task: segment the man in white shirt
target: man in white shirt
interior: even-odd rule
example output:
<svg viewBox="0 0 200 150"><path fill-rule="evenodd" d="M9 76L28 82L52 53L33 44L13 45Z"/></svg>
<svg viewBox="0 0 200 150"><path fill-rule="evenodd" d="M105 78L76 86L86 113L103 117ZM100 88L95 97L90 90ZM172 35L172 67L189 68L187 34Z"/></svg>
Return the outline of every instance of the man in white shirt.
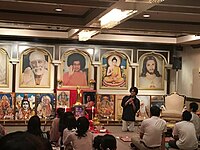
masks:
<svg viewBox="0 0 200 150"><path fill-rule="evenodd" d="M200 136L200 119L198 115L196 113L198 109L198 104L194 102L192 102L191 104L190 102L189 108L190 106L190 111L192 115L191 122L194 124L196 132L197 138L199 138Z"/></svg>
<svg viewBox="0 0 200 150"><path fill-rule="evenodd" d="M198 141L196 135L194 124L191 122L190 121L192 117L192 114L188 111L187 110L183 112L182 117L182 121L179 122L175 124L173 131L174 140L170 140L169 142L169 146L173 148L185 150L194 150L198 148Z"/></svg>
<svg viewBox="0 0 200 150"><path fill-rule="evenodd" d="M165 138L165 134L164 134L167 130L166 121L162 120L164 119L159 118L161 110L156 106L152 106L150 109L151 116L152 117L144 120L143 120L141 125L140 132L140 137L137 138L133 137L132 140L133 145L132 146L142 150L155 149L159 150L163 148L161 147L164 147Z"/></svg>

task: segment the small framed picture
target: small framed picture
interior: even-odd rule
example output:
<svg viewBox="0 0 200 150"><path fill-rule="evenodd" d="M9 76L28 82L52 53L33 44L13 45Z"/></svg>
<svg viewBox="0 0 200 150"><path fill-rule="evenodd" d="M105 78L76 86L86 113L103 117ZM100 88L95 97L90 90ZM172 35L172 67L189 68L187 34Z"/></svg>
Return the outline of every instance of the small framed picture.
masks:
<svg viewBox="0 0 200 150"><path fill-rule="evenodd" d="M85 116L85 106L81 105L76 105L74 106L73 107L73 111L76 118L78 118L84 116Z"/></svg>
<svg viewBox="0 0 200 150"><path fill-rule="evenodd" d="M103 119L110 120L114 120L114 97L115 99L114 95L110 95L102 94L103 95L98 95L97 98L97 108L99 116L100 119L105 120Z"/></svg>
<svg viewBox="0 0 200 150"><path fill-rule="evenodd" d="M89 108L95 107L96 105L96 92L89 91L91 92L87 91L86 92L84 91L82 95L83 95L83 105L85 105L86 109Z"/></svg>
<svg viewBox="0 0 200 150"><path fill-rule="evenodd" d="M137 117L139 119L143 119L151 117L150 116L150 96L144 95L137 95L137 97L140 101L140 108L138 112Z"/></svg>
<svg viewBox="0 0 200 150"><path fill-rule="evenodd" d="M151 106L156 106L160 108L161 110L163 105L164 107L164 96L162 95L151 95Z"/></svg>
<svg viewBox="0 0 200 150"><path fill-rule="evenodd" d="M15 112L16 112L15 117L16 120L28 120L32 117L31 116L35 115L35 94L21 93L16 93L16 98L15 109L16 107Z"/></svg>
<svg viewBox="0 0 200 150"><path fill-rule="evenodd" d="M1 93L0 96L0 119L8 120L6 119L10 120L14 119L14 107L13 103L14 105L13 94L11 93Z"/></svg>
<svg viewBox="0 0 200 150"><path fill-rule="evenodd" d="M37 105L36 109L37 113L38 116L43 119L50 119L54 117L55 115L55 95L53 94L37 94L36 97Z"/></svg>
<svg viewBox="0 0 200 150"><path fill-rule="evenodd" d="M61 108L59 107L64 108L70 108L70 91L66 91L60 90L62 91L58 90L57 93L57 101L56 108Z"/></svg>

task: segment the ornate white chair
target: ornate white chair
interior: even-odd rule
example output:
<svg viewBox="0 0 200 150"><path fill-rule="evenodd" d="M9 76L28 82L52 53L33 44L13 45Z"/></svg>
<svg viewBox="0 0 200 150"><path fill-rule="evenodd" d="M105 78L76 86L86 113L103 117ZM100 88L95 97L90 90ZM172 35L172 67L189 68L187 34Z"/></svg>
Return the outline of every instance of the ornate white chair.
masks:
<svg viewBox="0 0 200 150"><path fill-rule="evenodd" d="M179 121L181 120L182 112L184 111L185 107L185 96L177 94L178 93L172 93L172 94L165 96L164 99L165 102L162 110L161 117L167 121Z"/></svg>

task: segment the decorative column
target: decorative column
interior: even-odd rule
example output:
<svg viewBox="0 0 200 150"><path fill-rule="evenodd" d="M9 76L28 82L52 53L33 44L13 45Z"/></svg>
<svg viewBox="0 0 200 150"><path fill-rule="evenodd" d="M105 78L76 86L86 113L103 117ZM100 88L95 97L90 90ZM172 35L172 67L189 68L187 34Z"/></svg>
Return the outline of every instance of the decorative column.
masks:
<svg viewBox="0 0 200 150"><path fill-rule="evenodd" d="M132 78L131 87L137 86L135 85L138 83L135 83L135 79L137 82L136 78L137 80L136 76L137 78L137 70L139 66L139 64L137 63L131 63L130 66L132 70Z"/></svg>
<svg viewBox="0 0 200 150"><path fill-rule="evenodd" d="M11 68L13 68L12 77L12 82L13 80L12 85L12 92L15 92L16 82L16 64L19 63L19 60L15 59L11 59L10 62L10 64L11 62L13 67Z"/></svg>
<svg viewBox="0 0 200 150"><path fill-rule="evenodd" d="M54 65L54 93L56 93L56 90L58 86L58 67L61 63L61 61L55 60L51 63Z"/></svg>
<svg viewBox="0 0 200 150"><path fill-rule="evenodd" d="M165 68L167 72L167 90L166 90L167 93L166 94L170 94L170 70L172 69L172 65L171 64L167 64L165 65ZM175 85L175 88L176 88L176 85ZM177 84L175 83L175 84Z"/></svg>

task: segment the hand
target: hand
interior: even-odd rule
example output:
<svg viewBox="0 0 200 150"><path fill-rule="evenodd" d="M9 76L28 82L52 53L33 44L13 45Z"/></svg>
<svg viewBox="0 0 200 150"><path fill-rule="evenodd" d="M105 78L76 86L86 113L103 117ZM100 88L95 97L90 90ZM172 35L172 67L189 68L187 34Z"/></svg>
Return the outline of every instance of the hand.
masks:
<svg viewBox="0 0 200 150"><path fill-rule="evenodd" d="M69 70L69 76L73 75L74 71L72 65L70 65Z"/></svg>

